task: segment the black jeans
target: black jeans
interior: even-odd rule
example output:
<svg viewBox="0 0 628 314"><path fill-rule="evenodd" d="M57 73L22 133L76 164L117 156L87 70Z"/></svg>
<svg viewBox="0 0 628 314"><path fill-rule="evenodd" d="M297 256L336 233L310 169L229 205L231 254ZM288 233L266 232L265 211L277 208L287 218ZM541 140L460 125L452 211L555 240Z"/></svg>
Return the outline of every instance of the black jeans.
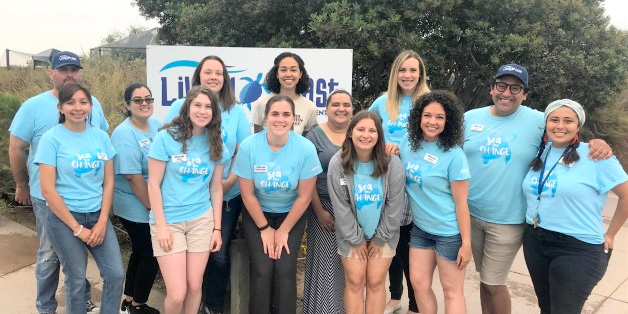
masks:
<svg viewBox="0 0 628 314"><path fill-rule="evenodd" d="M564 234L534 227L528 224L524 232L523 243L524 256L534 287L542 314L580 314L584 304L593 289L605 274L611 253L604 253L603 244L590 244Z"/></svg>
<svg viewBox="0 0 628 314"><path fill-rule="evenodd" d="M133 222L117 216L127 231L131 239L132 245L132 252L130 256L127 268L124 290L125 295L133 297L133 300L138 303L145 303L148 299L152 287L158 270L158 264L156 259L153 254L149 224Z"/></svg>
<svg viewBox="0 0 628 314"><path fill-rule="evenodd" d="M409 306L408 309L414 312L419 312L411 282L410 283L409 264L409 247L410 235L413 225L411 222L410 224L400 227L400 238L396 250L396 254L393 259L389 268L389 276L390 284L389 288L391 295L391 299L400 300L403 292L403 278L405 273L406 282L408 289Z"/></svg>
<svg viewBox="0 0 628 314"><path fill-rule="evenodd" d="M288 245L292 254L288 254L284 249L279 260L270 259L264 252L261 239L260 232L247 211L243 212L243 230L248 245L251 258L251 268L249 313L264 314L296 314L296 274L297 258L305 228L306 214L302 216L289 233ZM277 229L282 223L288 214L263 213L271 227Z"/></svg>
<svg viewBox="0 0 628 314"><path fill-rule="evenodd" d="M220 312L224 311L224 304L226 293L226 289L230 276L230 248L231 240L235 234L235 231L240 214L243 207L241 196L239 195L227 202L223 202L222 211L221 231L222 244L221 249L217 252L211 253L205 270L203 282L203 289L204 303L207 308L213 311Z"/></svg>

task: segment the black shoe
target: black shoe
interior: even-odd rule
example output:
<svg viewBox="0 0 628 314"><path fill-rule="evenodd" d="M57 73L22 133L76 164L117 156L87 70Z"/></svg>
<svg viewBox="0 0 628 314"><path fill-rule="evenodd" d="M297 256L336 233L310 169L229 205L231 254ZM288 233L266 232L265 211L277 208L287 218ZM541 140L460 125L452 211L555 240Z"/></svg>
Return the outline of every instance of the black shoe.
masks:
<svg viewBox="0 0 628 314"><path fill-rule="evenodd" d="M141 304L137 306L134 306L129 304L127 308L129 314L160 314L159 310L156 309L149 306L145 304Z"/></svg>
<svg viewBox="0 0 628 314"><path fill-rule="evenodd" d="M132 306L131 305L131 302L124 299L122 302L119 314L128 314L129 312L128 307Z"/></svg>

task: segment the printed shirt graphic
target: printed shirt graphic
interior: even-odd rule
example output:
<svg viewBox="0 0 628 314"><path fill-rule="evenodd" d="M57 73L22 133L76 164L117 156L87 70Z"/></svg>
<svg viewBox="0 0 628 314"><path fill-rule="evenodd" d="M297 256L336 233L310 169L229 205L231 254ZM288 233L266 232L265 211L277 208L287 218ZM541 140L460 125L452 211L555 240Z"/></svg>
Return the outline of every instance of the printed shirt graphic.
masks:
<svg viewBox="0 0 628 314"><path fill-rule="evenodd" d="M469 184L469 208L472 216L488 222L502 224L518 224L524 222L525 210L524 198L520 188L531 161L536 155L544 128L543 113L521 105L513 115L502 117L493 116L487 107L472 110L465 113L465 129L464 152L467 158L471 176Z"/></svg>
<svg viewBox="0 0 628 314"><path fill-rule="evenodd" d="M293 126L293 132L300 134L308 131L317 125L317 111L316 106L313 102L301 95L300 95L298 99L294 100L295 108L295 120ZM268 100L273 96L278 94L271 93L261 97L252 104L251 123L266 127L264 117L265 107Z"/></svg>
<svg viewBox="0 0 628 314"><path fill-rule="evenodd" d="M412 97L408 96L403 96L401 102L398 118L394 121L391 120L386 110L386 105L387 95L385 94L376 99L368 110L378 113L382 119L383 123L382 124L386 143L394 143L399 145L404 135L407 134L407 128L409 112L412 106Z"/></svg>
<svg viewBox="0 0 628 314"><path fill-rule="evenodd" d="M39 167L35 166L33 162L38 149L39 142L43 134L53 127L59 124L59 112L57 106L58 100L50 91L46 91L28 99L22 104L12 121L9 131L11 134L30 144L27 166L29 177L29 184L30 194L35 197L44 200L39 182ZM91 116L91 125L102 130L107 131L109 126L106 120L100 104L96 98L92 97L93 106Z"/></svg>
<svg viewBox="0 0 628 314"><path fill-rule="evenodd" d="M451 182L470 179L470 175L466 158L463 151L460 147L455 147L446 152L437 146L437 142L421 142L421 147L416 151L412 151L407 134L401 142L400 157L406 173L406 191L408 196L414 225L429 233L441 236L450 236L459 234L455 205L451 191ZM428 154L432 158L425 158Z"/></svg>
<svg viewBox="0 0 628 314"><path fill-rule="evenodd" d="M127 117L122 123L116 127L111 136L111 141L114 148L118 153L114 158L114 168L115 178L113 204L113 208L114 214L130 221L144 223L149 223L149 213L144 205L137 197L133 191L129 182L124 176L130 174L139 174L143 175L144 179L148 180L148 152L161 124L159 120L151 117L148 121L149 128L149 132L144 132L135 127Z"/></svg>
<svg viewBox="0 0 628 314"><path fill-rule="evenodd" d="M364 233L364 237L368 240L373 237L379 223L382 207L382 177L376 178L371 177L373 170L373 161L366 163L358 162L357 170L354 175L354 199L356 203L357 217L357 221Z"/></svg>
<svg viewBox="0 0 628 314"><path fill-rule="evenodd" d="M581 158L570 167L560 163L556 167L543 187L540 204L537 200L539 177L540 171L529 171L522 184L527 203L526 220L527 224L533 224L533 218L536 214L537 203L539 206L539 227L572 236L582 241L593 244L600 244L604 242L604 231L601 213L607 198L608 191L622 183L628 181L628 176L614 155L609 159L596 162L587 158L589 148L587 143L580 143L577 152ZM542 160L549 153L545 170L546 174L560 158L565 149L559 148L548 149L551 144L547 144Z"/></svg>
<svg viewBox="0 0 628 314"><path fill-rule="evenodd" d="M298 194L298 186L299 180L309 179L321 173L322 169L313 144L302 136L290 131L288 142L278 152L273 152L268 145L266 134L266 129L247 138L241 143L235 163L232 169L236 175L245 179L253 180L255 188L255 194L263 211L273 213L285 213L289 212Z"/></svg>
<svg viewBox="0 0 628 314"><path fill-rule="evenodd" d="M229 152L223 142L223 155L220 161L216 162L210 161L210 152L207 131L192 137L187 141L187 151L184 156L181 151L182 143L176 141L165 129L158 132L151 146L148 156L157 160L166 161L166 167L161 186L163 209L167 224L187 221L197 218L207 211L211 206L209 187L215 164L224 164L229 157ZM150 221L154 223L154 217L151 211Z"/></svg>
<svg viewBox="0 0 628 314"><path fill-rule="evenodd" d="M55 186L57 191L70 211L81 213L95 212L101 209L103 192L104 170L105 162L112 158L116 153L106 132L88 125L82 133L74 133L61 124L58 124L45 133L41 138L34 160L35 165L45 164L56 167L56 181Z"/></svg>

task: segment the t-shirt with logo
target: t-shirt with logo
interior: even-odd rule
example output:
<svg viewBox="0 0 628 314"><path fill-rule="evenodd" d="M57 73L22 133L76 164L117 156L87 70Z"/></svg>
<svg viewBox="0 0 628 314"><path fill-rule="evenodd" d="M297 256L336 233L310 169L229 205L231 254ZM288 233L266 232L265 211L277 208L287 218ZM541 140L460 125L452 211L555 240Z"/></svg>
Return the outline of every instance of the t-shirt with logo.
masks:
<svg viewBox="0 0 628 314"><path fill-rule="evenodd" d="M39 180L39 168L33 162L38 149L38 145L41 138L44 133L53 127L59 124L59 111L57 107L58 99L53 95L51 91L46 91L28 99L23 103L14 117L9 130L11 134L30 144L27 166L29 177L29 187L31 196L44 200L41 190ZM109 127L99 102L95 97L92 97L93 107L88 121L92 126L107 131Z"/></svg>
<svg viewBox="0 0 628 314"><path fill-rule="evenodd" d="M279 151L275 152L270 149L266 136L267 130L262 131L249 137L242 142L232 170L241 178L253 180L255 191L255 195L260 204L262 211L272 213L288 213L297 197L299 180L303 180L311 178L322 172L322 168L317 156L316 150L313 144L302 136L290 131L288 141Z"/></svg>
<svg viewBox="0 0 628 314"><path fill-rule="evenodd" d="M106 132L100 129L87 125L85 131L78 133L70 131L62 124L58 124L42 135L33 163L38 166L42 164L56 167L56 177L55 188L70 211L78 213L89 213L99 211L102 204L105 163L117 154Z"/></svg>
<svg viewBox="0 0 628 314"><path fill-rule="evenodd" d="M407 127L409 114L412 107L412 97L408 96L402 96L401 101L401 105L399 109L399 114L396 120L392 121L390 118L386 109L387 94L384 94L376 99L368 110L378 113L382 119L382 126L386 143L394 143L399 145L404 135L407 134Z"/></svg>
<svg viewBox="0 0 628 314"><path fill-rule="evenodd" d="M147 209L134 193L129 182L123 175L141 174L146 181L148 178L148 153L159 128L162 124L157 118L150 117L148 121L149 131L145 132L135 127L128 117L114 129L111 137L111 141L114 148L118 153L114 158L114 170L115 176L114 185L113 210L116 215L130 221L142 223L149 223L149 213Z"/></svg>
<svg viewBox="0 0 628 314"><path fill-rule="evenodd" d="M522 105L512 114L505 117L492 116L488 107L471 110L465 113L465 131L464 150L470 170L469 195L468 201L471 216L488 222L500 224L519 224L524 222L525 214L525 200L520 186L529 168L529 164L537 153L544 128L544 122L543 113Z"/></svg>
<svg viewBox="0 0 628 314"><path fill-rule="evenodd" d="M377 178L372 177L374 162L372 161L366 163L358 162L356 171L354 174L354 199L356 204L357 216L357 221L363 232L365 239L370 240L373 236L378 226L381 214L382 202L382 180L381 176Z"/></svg>
<svg viewBox="0 0 628 314"><path fill-rule="evenodd" d="M537 199L540 171L529 170L523 182L522 187L527 200L526 220L527 224L534 224L534 218L537 213L537 204L539 217L538 225L542 228L572 236L582 241L593 244L600 244L604 242L604 233L602 217L602 211L607 199L608 192L616 186L627 181L628 176L614 155L606 160L594 161L587 158L590 150L587 143L581 143L577 149L580 159L571 165L567 165L563 162L558 162L565 148L550 148L550 143L546 147L542 159L548 158L545 164L545 175L549 174L547 179L543 178L544 183L542 188L540 204ZM550 173L551 167L556 166Z"/></svg>
<svg viewBox="0 0 628 314"><path fill-rule="evenodd" d="M406 173L406 191L409 198L409 204L412 211L413 223L422 230L431 234L441 236L452 236L460 233L456 216L456 208L451 189L451 182L470 179L470 175L466 158L462 149L458 146L450 148L447 152L438 147L437 142L421 142L421 147L413 152L407 134L401 142L400 151L400 157Z"/></svg>
<svg viewBox="0 0 628 314"><path fill-rule="evenodd" d="M295 105L295 119L293 125L293 131L298 134L302 134L309 131L314 127L318 125L317 120L317 107L313 102L301 95L300 94L298 99L293 100ZM266 104L268 100L278 94L272 93L262 96L252 104L251 123L262 126L266 129L266 125L264 115Z"/></svg>
<svg viewBox="0 0 628 314"><path fill-rule="evenodd" d="M176 140L165 129L158 132L151 147L147 157L166 162L166 166L161 185L162 203L166 223L177 223L192 220L197 218L211 208L211 202L209 188L215 164L224 164L229 157L229 152L223 142L223 155L220 161L215 162L210 159L210 151L207 130L200 134L193 136L186 141L187 153L181 153L182 143ZM155 222L153 211L150 215L150 221Z"/></svg>

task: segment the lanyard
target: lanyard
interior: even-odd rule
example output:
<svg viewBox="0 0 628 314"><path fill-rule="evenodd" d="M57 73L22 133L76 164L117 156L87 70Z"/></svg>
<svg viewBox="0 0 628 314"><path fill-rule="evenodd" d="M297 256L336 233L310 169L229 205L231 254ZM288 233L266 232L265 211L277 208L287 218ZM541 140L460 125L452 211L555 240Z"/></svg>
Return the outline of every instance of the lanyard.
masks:
<svg viewBox="0 0 628 314"><path fill-rule="evenodd" d="M534 221L534 227L536 228L540 222L539 207L541 199L541 195L545 184L553 171L560 162L563 157L570 152L571 148L572 147L566 148L557 161L550 169L545 176L545 165L546 167L548 157L551 151L551 146L550 146L546 155L539 175L537 191L537 200L536 213L533 219Z"/></svg>

